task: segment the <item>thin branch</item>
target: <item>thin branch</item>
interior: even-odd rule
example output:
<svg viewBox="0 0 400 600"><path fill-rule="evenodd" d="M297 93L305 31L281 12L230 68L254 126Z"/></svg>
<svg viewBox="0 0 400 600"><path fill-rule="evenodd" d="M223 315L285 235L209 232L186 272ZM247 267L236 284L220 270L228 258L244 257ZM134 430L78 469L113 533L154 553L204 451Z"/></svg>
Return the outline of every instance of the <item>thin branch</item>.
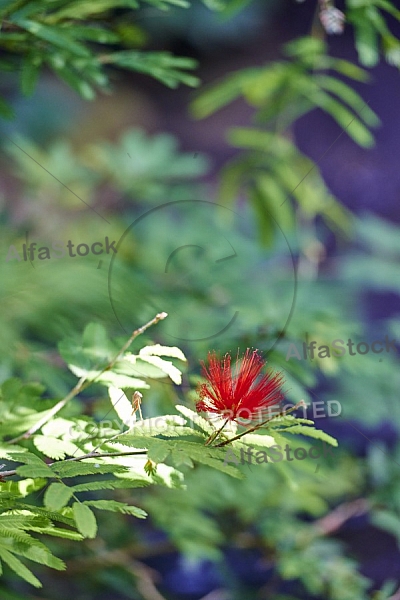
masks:
<svg viewBox="0 0 400 600"><path fill-rule="evenodd" d="M136 541L125 546L119 549L105 549L97 544L93 544L92 541L86 543L87 547L94 550L94 555L86 556L82 556L67 561L67 570L59 572L57 575L67 577L76 576L82 573L103 568L106 563L118 563L118 552L123 552L132 558L140 559L142 560L151 557L159 556L168 552L176 551L176 547L169 541L158 542L156 546L151 544L144 544ZM96 542L100 539L97 537Z"/></svg>
<svg viewBox="0 0 400 600"><path fill-rule="evenodd" d="M140 562L132 558L130 549L104 551L100 544L95 544L95 548L97 547L95 559L98 565L116 566L124 568L127 572L134 576L137 590L141 595L144 600L167 600L164 596L160 594L155 585L154 580L159 579L159 573Z"/></svg>
<svg viewBox="0 0 400 600"><path fill-rule="evenodd" d="M329 535L337 531L346 521L355 516L359 516L366 513L369 508L369 504L367 500L363 498L361 498L354 501L341 504L328 514L314 523L315 527L322 532L323 535Z"/></svg>
<svg viewBox="0 0 400 600"><path fill-rule="evenodd" d="M27 439L38 430L56 414L73 398L84 388L84 383L86 379L86 376L83 376L69 393L51 409L38 421L29 429L24 433L12 439L7 441L6 443L11 444L17 443L23 439Z"/></svg>
<svg viewBox="0 0 400 600"><path fill-rule="evenodd" d="M118 564L122 564L128 572L132 573L136 578L136 584L138 592L141 594L144 600L166 600L165 596L160 593L155 586L154 579L159 578L159 573L140 562L120 553Z"/></svg>
<svg viewBox="0 0 400 600"><path fill-rule="evenodd" d="M269 418L263 422L256 425L237 435L214 446L215 447L221 447L239 439L245 435L259 429L268 423L275 419L286 415L294 411L300 407L305 407L306 405L303 399L301 401L291 408Z"/></svg>
<svg viewBox="0 0 400 600"><path fill-rule="evenodd" d="M226 592L226 590L222 589L216 589L218 590L214 590L205 596L200 599L201 600L229 600L229 598Z"/></svg>
<svg viewBox="0 0 400 600"><path fill-rule="evenodd" d="M122 456L141 455L146 455L148 450L143 450L141 451L132 451L120 452L108 453L104 452L102 453L98 453L93 451L85 455L78 457L69 458L62 461L55 461L46 465L51 466L55 464L59 464L61 462L74 462L81 461L87 459L93 458L112 457ZM0 472L0 480L6 477L12 476L17 474L17 470L11 470L9 471Z"/></svg>
<svg viewBox="0 0 400 600"><path fill-rule="evenodd" d="M133 332L129 339L109 363L98 373L94 379L87 380L85 375L82 377L71 391L61 400L44 416L24 433L6 442L9 444L13 444L25 439L27 439L37 431L54 416L73 398L79 393L97 381L102 374L112 369L115 364L120 357L129 347L134 340L151 326L164 319L169 315L164 312L158 314L151 320L147 323Z"/></svg>
<svg viewBox="0 0 400 600"><path fill-rule="evenodd" d="M226 419L222 426L216 431L212 433L205 443L205 446L207 446L217 438L227 424L229 420L230 419Z"/></svg>
<svg viewBox="0 0 400 600"><path fill-rule="evenodd" d="M395 593L395 594L388 599L389 600L400 600L400 587Z"/></svg>

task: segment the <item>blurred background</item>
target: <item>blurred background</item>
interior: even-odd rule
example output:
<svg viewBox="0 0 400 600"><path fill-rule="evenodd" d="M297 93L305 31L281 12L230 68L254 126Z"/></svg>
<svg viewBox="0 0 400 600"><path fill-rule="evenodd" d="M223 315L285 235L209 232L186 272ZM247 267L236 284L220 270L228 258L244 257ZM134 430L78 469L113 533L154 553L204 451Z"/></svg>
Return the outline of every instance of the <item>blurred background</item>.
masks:
<svg viewBox="0 0 400 600"><path fill-rule="evenodd" d="M259 348L272 367L285 373L288 402L307 401L311 419L315 403L338 402L341 415L316 419L316 424L339 440L333 456L289 464L287 473L268 464L248 467L242 482L200 466L186 474L187 492L159 486L135 491L135 502L151 515L144 523L124 514L100 519L99 537L80 544L50 540L51 548L68 563L67 572L53 572L37 566L44 588L36 591L7 571L0 581L1 599L89 600L253 600L400 598L400 480L398 339L400 335L400 231L398 145L400 122L398 115L399 76L397 66L383 61L367 69L369 80L342 61L360 64L350 23L340 35L327 35L316 15L316 1L253 0L232 15L221 15L195 0L189 8L122 10L113 12L114 25L135 46L197 59L201 84L198 90L182 85L173 90L145 74L118 69L111 72L111 90L87 102L50 70L43 70L34 93L26 98L19 91L17 73L3 75L0 90L16 113L12 121L1 120L0 323L1 382L12 376L45 384L48 398L61 397L76 383L56 348L62 339L79 335L90 321L103 324L111 337L126 339L133 330L164 310L170 317L144 336L145 341L180 346L189 362L181 387L154 381L143 402L145 416L173 412L175 403L194 402L200 364L210 349L223 352ZM312 90L311 76L319 66L311 61L319 55L339 61L323 64L358 95L341 94L360 117L353 122L339 108L310 95L304 107L297 98L299 88ZM297 359L289 349L312 341L331 346L335 339L370 343L385 338L396 341L388 352ZM108 243L118 252L57 257L52 245ZM108 403L103 390L94 388L79 399L100 421ZM291 47L284 44L311 33L314 45ZM283 56L291 68L277 86ZM36 242L34 260L22 250ZM50 258L39 258L38 248L49 247ZM398 23L393 19L391 34L399 33Z"/></svg>

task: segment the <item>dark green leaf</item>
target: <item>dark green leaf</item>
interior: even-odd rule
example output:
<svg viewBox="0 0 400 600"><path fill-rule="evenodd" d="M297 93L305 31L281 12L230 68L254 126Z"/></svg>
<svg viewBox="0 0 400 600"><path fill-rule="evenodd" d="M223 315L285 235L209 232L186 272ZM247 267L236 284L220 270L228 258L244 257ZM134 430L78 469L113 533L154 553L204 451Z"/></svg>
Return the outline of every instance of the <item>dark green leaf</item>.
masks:
<svg viewBox="0 0 400 600"><path fill-rule="evenodd" d="M75 502L72 506L74 516L78 531L86 538L92 538L96 537L97 529L97 524L96 519L94 514L88 506L79 502Z"/></svg>

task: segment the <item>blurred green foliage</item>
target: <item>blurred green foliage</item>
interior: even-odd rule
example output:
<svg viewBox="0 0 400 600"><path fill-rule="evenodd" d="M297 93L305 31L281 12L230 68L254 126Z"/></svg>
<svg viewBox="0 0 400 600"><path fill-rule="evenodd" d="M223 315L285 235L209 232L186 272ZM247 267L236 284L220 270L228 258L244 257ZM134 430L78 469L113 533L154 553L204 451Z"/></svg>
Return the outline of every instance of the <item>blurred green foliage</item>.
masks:
<svg viewBox="0 0 400 600"><path fill-rule="evenodd" d="M41 169L33 174L27 157L8 145L21 194L37 193L51 210L52 198L64 195L65 201L45 222L39 212L32 212L17 238L10 230L3 240L3 259L11 243L21 248L24 228L29 228L29 239L50 245L56 223L57 239L93 242L108 233L121 241L113 261L105 255L114 310L113 314L104 273L95 257L79 258L79 264L69 257L45 261L2 261L9 304L2 327L3 380L13 374L45 383L56 396L66 392L73 381L62 368L52 346L68 334L60 348L63 358L72 365L79 365L84 344L77 335L93 316L119 337L115 351L138 324L164 308L171 314L165 322L143 336L146 344L181 345L190 361L180 389L152 377L142 410L148 417L175 412L175 404L181 404L181 388L190 404L195 400L194 386L198 380L197 359L213 346L221 352L251 345L264 349L272 366L285 372L288 400L322 401L312 390L323 376L332 386L322 400L340 399L343 419L356 417L367 423L378 423L389 416L400 427L389 402L396 390L396 358L388 355L382 364L375 355L318 359L313 361L285 360L290 343L300 343L308 337L322 344L340 338L366 339L359 315L359 300L365 287L395 289L396 280L388 267L395 258L396 229L370 216L354 222L353 230L359 241L359 251L347 253L334 277L315 277L312 254L306 249L316 241L277 227L269 249L259 247L254 234L256 223L251 212L244 208L234 210L210 202L206 184L195 181L205 170L207 162L186 161L168 136L147 137L141 131L130 131L115 145L83 146L78 153L60 141L40 150L30 142L29 153L76 190L86 184L85 199L95 198L107 186L119 197L124 210L117 219L106 210L101 215L112 223L104 225L98 214L88 215L79 202ZM205 556L220 561L223 547L237 544L257 517L258 536L251 542L266 552L282 577L299 578L308 590L341 600L344 582L349 582L349 596L365 597L366 584L342 545L327 541L301 518L305 511L316 519L345 498L357 498L366 491L369 461L364 465L345 445L332 466L325 460L317 478L314 465L299 462L295 464L242 467L246 480L226 481L217 488L209 471L197 468L184 474L188 493L163 487L139 489L137 502L166 533L173 544L194 559ZM127 150L141 156L142 181L129 178L129 166L117 173L107 166L106 154L123 157ZM109 418L109 400L99 390L86 397L95 421ZM62 419L72 420L83 431L90 429L90 418L79 416L82 409L75 400L62 416L60 433L66 431ZM391 506L378 496L376 524L387 529L389 514L396 518ZM371 279L369 247L382 262L378 281ZM166 446L153 445L154 458L166 460L173 449L167 437ZM97 361L105 339L99 329L93 340ZM103 432L109 436L117 435L121 429L108 423ZM156 184L149 174L154 163L160 165ZM301 257L296 279L291 255ZM115 380L105 380L106 385L121 386L121 370ZM220 333L236 310L239 314L230 327ZM347 275L354 260L358 277ZM395 331L397 320L387 322L387 331ZM352 280L352 293L344 296L343 289ZM17 412L18 431L23 431L27 416L22 423ZM102 440L92 438L85 443L92 448ZM92 585L96 587L100 571L92 573ZM227 528L225 514L237 516ZM125 390L127 395L139 386L137 381ZM146 148L161 148L159 158L156 152L146 153ZM53 549L63 557L65 544ZM134 341L133 351L140 355L140 349ZM174 200L159 203L163 196ZM8 319L13 310L18 319ZM294 297L296 310L290 315ZM167 261L178 247L181 251ZM55 401L47 400L45 410ZM17 140L27 149L26 140ZM80 165L76 171L68 165ZM393 481L389 473L384 481Z"/></svg>
<svg viewBox="0 0 400 600"><path fill-rule="evenodd" d="M389 64L400 67L400 43L390 30L386 17L389 15L400 22L400 12L394 3L384 0L346 0L347 10L346 15L349 22L353 25L355 34L355 44L360 62L367 67L375 66L379 62L381 51Z"/></svg>
<svg viewBox="0 0 400 600"><path fill-rule="evenodd" d="M191 86L199 85L199 79L188 72L198 64L191 58L177 57L167 52L153 52L137 49L146 44L146 35L139 25L125 23L121 15L143 9L138 0L54 0L50 1L5 0L0 3L0 19L2 26L0 34L0 46L5 53L0 63L0 71L19 71L21 92L25 95L32 94L42 70L47 66L84 98L91 101L95 96L95 89L109 90L109 75L106 65L148 74L173 88L181 83ZM144 0L144 4L164 12L172 7L188 8L192 2L185 0ZM225 0L203 0L205 5L212 10L228 10L239 7L238 3ZM0 106L0 116L8 118L13 116L12 107L1 97Z"/></svg>
<svg viewBox="0 0 400 600"><path fill-rule="evenodd" d="M245 152L225 167L221 176L219 199L224 205L232 206L244 189L257 212L261 240L269 245L276 229L274 218L286 229L293 228L294 216L291 200L296 202L307 219L312 219L320 215L328 222L329 226L349 234L349 216L325 186L317 165L297 149L290 133L290 126L301 116L318 107L327 113L360 145L366 147L373 145L373 137L369 129L379 124L379 118L350 86L336 76L343 75L352 80L366 82L369 75L357 66L345 60L333 58L327 55L327 45L323 41L308 36L288 43L284 48L284 52L289 60L272 62L263 67L243 69L232 74L222 81L201 92L190 108L196 118L205 118L240 97L257 110L254 117L259 128L238 128L228 131L228 142ZM337 72L334 77L329 71Z"/></svg>

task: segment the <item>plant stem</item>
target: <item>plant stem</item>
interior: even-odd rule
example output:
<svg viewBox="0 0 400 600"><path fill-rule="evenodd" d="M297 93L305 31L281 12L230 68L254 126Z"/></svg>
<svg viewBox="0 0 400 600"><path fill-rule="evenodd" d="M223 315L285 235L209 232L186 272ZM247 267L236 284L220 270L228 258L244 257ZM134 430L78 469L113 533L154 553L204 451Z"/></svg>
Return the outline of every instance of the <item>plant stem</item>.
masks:
<svg viewBox="0 0 400 600"><path fill-rule="evenodd" d="M230 419L226 419L226 420L220 428L220 429L215 432L212 433L206 441L205 444L205 446L209 445L211 442L215 440L227 424L229 420Z"/></svg>
<svg viewBox="0 0 400 600"><path fill-rule="evenodd" d="M284 416L294 411L301 406L306 406L304 400L302 400L294 406L288 410L271 417L264 421L229 439L219 443L214 446L217 447L221 447L239 439L245 435L254 431L262 427L266 424L277 418Z"/></svg>
<svg viewBox="0 0 400 600"><path fill-rule="evenodd" d="M106 366L98 373L94 379L88 380L83 376L69 393L51 409L36 423L24 433L6 442L9 444L13 444L19 442L20 440L27 439L37 431L54 416L73 398L79 393L84 390L96 381L103 373L112 369L112 368L120 357L129 347L133 341L147 329L161 320L165 319L168 315L164 312L158 314L146 324L134 331L122 348Z"/></svg>

